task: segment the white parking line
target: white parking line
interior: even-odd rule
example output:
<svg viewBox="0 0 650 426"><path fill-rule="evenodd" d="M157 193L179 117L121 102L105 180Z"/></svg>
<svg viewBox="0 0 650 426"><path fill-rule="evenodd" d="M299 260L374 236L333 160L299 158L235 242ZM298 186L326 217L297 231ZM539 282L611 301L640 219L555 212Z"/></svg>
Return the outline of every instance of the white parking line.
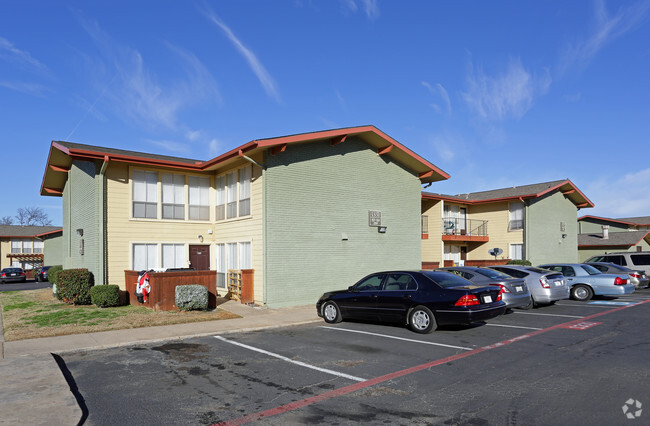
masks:
<svg viewBox="0 0 650 426"><path fill-rule="evenodd" d="M320 326L320 328L324 328L334 330L370 335L381 337L411 342L430 345L446 347L456 349L460 349L469 351L475 348L469 348L463 347L444 344L436 343L404 338L393 336L374 333L348 329L324 326Z"/></svg>
<svg viewBox="0 0 650 426"><path fill-rule="evenodd" d="M598 305L594 305L583 303L584 304L574 303L556 303L555 306L569 306L582 307L586 307L610 309L612 308L612 306Z"/></svg>
<svg viewBox="0 0 650 426"><path fill-rule="evenodd" d="M497 324L487 323L484 325L491 326L499 327L516 328L520 329L539 330L543 330L540 328L531 327L517 326L509 325Z"/></svg>
<svg viewBox="0 0 650 426"><path fill-rule="evenodd" d="M278 354L272 353L262 349L257 348L247 345L226 339L221 336L214 336L215 338L225 342L245 348L254 351L289 362L298 365L315 370L329 374L345 378L356 381L361 382L365 381L366 379L361 378L349 375L331 370L318 367L311 365L298 361L296 361Z"/></svg>
<svg viewBox="0 0 650 426"><path fill-rule="evenodd" d="M513 311L513 313L518 314L536 315L541 316L563 317L570 318L585 318L582 316L562 315L558 314L547 314L539 313L525 312Z"/></svg>

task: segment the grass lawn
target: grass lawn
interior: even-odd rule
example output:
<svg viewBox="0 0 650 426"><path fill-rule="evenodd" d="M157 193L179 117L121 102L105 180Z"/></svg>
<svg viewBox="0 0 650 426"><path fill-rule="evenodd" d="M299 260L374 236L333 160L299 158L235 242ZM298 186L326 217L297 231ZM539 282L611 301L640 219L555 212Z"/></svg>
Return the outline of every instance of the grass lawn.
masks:
<svg viewBox="0 0 650 426"><path fill-rule="evenodd" d="M5 341L11 341L34 338L143 327L215 320L238 318L235 314L219 309L208 311L156 311L144 307L131 305L106 308L99 308L94 305L80 306L69 305L56 299L52 294L50 288L36 290L0 292L0 309Z"/></svg>

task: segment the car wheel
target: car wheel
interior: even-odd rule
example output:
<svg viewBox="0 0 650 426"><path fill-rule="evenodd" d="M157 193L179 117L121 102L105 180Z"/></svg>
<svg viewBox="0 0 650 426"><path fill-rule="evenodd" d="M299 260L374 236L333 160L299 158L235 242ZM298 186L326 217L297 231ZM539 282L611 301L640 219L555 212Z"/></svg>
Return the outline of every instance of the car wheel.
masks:
<svg viewBox="0 0 650 426"><path fill-rule="evenodd" d="M535 305L534 301L533 300L531 296L529 304L525 306L520 307L520 309L524 310L528 310L532 309Z"/></svg>
<svg viewBox="0 0 650 426"><path fill-rule="evenodd" d="M571 297L575 300L582 301L586 301L590 300L593 296L593 292L590 287L583 285L574 285L571 290Z"/></svg>
<svg viewBox="0 0 650 426"><path fill-rule="evenodd" d="M342 321L342 318L338 307L335 302L329 301L323 305L322 310L323 317L325 322L333 324L334 323L338 323Z"/></svg>
<svg viewBox="0 0 650 426"><path fill-rule="evenodd" d="M429 309L423 306L417 306L409 312L408 322L412 331L423 334L429 333L433 331L437 328L437 323L433 314Z"/></svg>

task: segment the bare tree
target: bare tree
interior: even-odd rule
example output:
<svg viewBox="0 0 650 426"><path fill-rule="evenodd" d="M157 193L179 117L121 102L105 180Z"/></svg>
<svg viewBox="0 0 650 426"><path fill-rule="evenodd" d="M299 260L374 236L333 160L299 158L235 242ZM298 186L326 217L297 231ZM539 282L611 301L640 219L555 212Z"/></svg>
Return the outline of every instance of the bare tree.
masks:
<svg viewBox="0 0 650 426"><path fill-rule="evenodd" d="M13 218L10 216L5 216L0 219L0 225L12 225L13 223Z"/></svg>
<svg viewBox="0 0 650 426"><path fill-rule="evenodd" d="M51 225L51 221L48 216L42 208L38 207L28 207L26 208L18 208L16 218L19 224L25 226L44 226Z"/></svg>

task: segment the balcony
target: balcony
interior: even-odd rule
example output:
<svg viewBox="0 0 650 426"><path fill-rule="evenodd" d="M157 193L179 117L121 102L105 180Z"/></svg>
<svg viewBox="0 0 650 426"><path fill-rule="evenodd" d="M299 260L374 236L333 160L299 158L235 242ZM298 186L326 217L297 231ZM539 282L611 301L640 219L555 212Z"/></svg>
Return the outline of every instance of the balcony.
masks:
<svg viewBox="0 0 650 426"><path fill-rule="evenodd" d="M487 226L488 221L484 220L461 218L453 218L442 218L442 240L445 241L485 242L489 241Z"/></svg>

